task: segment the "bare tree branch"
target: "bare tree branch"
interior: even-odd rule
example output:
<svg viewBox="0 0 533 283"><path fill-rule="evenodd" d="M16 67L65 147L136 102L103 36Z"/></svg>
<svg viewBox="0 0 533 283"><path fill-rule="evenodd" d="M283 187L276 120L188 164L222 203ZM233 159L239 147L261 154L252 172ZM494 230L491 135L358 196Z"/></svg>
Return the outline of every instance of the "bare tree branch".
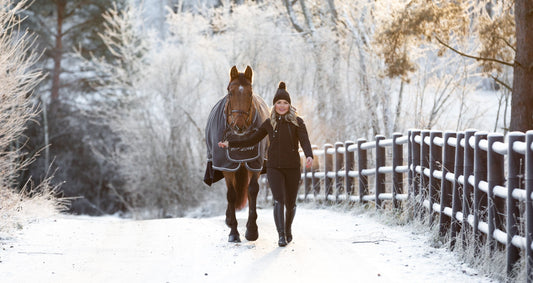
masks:
<svg viewBox="0 0 533 283"><path fill-rule="evenodd" d="M499 63L508 66L513 67L516 66L512 63L510 63L496 59L492 58L486 58L470 55L462 52L452 47L446 43L442 41L439 37L435 36L435 38L438 42L454 52L464 57L465 57L477 60L488 61Z"/></svg>
<svg viewBox="0 0 533 283"><path fill-rule="evenodd" d="M288 2L290 1L288 0L283 0L284 3L287 10L288 15L291 22L296 31L301 33L305 31L297 21L296 16L295 18L294 12L292 8L292 4Z"/></svg>
<svg viewBox="0 0 533 283"><path fill-rule="evenodd" d="M307 26L311 32L312 33L314 33L315 28L312 20L312 16L311 16L309 11L305 3L305 0L300 0L300 4L304 15L305 21L306 19Z"/></svg>
<svg viewBox="0 0 533 283"><path fill-rule="evenodd" d="M506 88L510 91L512 91L512 87L507 84L491 74L490 77L498 83L505 87Z"/></svg>

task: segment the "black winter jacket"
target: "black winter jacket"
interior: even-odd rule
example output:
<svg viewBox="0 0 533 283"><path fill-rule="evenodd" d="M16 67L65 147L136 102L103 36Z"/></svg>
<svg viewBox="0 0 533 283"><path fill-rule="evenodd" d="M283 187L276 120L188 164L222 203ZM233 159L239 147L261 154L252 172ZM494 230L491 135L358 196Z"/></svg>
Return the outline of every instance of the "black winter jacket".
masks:
<svg viewBox="0 0 533 283"><path fill-rule="evenodd" d="M251 146L259 142L268 134L270 143L268 150L267 168L300 168L300 156L298 150L298 141L300 144L306 157L313 157L312 150L307 131L303 119L297 117L299 127L287 121L280 116L275 129L273 128L269 119L265 120L261 126L251 135L244 137L229 136L228 142L230 147L242 147Z"/></svg>

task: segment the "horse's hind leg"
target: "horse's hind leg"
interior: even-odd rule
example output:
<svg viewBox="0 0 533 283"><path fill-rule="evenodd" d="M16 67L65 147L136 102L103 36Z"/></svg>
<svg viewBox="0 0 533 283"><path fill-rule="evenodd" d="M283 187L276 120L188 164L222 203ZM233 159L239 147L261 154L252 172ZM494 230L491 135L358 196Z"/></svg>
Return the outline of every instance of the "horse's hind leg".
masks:
<svg viewBox="0 0 533 283"><path fill-rule="evenodd" d="M237 229L237 225L238 225L235 213L235 208L236 194L234 186L227 184L227 200L226 219L225 221L227 225L231 230L229 235L228 242L241 242L239 234Z"/></svg>
<svg viewBox="0 0 533 283"><path fill-rule="evenodd" d="M245 236L247 240L252 241L257 240L258 236L258 227L256 223L257 216L256 205L257 197L259 190L259 186L258 181L259 173L253 173L250 182L248 189L248 193L249 211L248 221L246 226L247 228Z"/></svg>

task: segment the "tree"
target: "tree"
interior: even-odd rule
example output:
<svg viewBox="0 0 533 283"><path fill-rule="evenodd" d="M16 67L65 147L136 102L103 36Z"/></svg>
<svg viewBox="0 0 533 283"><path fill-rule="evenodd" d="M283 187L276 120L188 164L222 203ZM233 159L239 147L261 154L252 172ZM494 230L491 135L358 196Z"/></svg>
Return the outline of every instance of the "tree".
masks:
<svg viewBox="0 0 533 283"><path fill-rule="evenodd" d="M102 30L104 21L102 15L114 2L119 4L123 1L105 0L39 0L32 3L22 14L28 18L24 25L32 32L37 35L37 48L44 51L41 61L45 73L51 74L42 82L48 87L44 89L50 92L51 101L55 101L60 98L60 92L75 92L91 90L90 86L86 84L86 77L76 67L75 62L64 63L74 58L68 56L77 48L86 56L93 53L97 56L109 55L97 33ZM62 74L69 74L68 78L62 78Z"/></svg>
<svg viewBox="0 0 533 283"><path fill-rule="evenodd" d="M41 156L35 156L36 160L21 177L37 183L47 174L53 160L53 167L62 168L52 181L58 184L62 184L61 189L63 194L70 197L85 197L75 199L71 208L73 212L94 214L113 213L118 209L112 197L108 203L104 199L109 189L106 184L119 179L120 175L111 173L115 169L110 165L101 163L92 150L94 142L100 144L116 142L116 137L102 121L88 119L80 113L98 106L93 98L100 96L96 90L97 84L107 84L106 79L98 80L93 79L100 74L85 71L80 56L85 57L95 56L102 60L108 60L112 54L105 46L99 34L104 28L103 13L111 6L122 7L124 0L41 0L31 2L28 9L19 12L27 19L24 23L24 27L35 35L34 51L41 54L39 64L46 76L37 87L35 104L40 106L40 115L34 119L39 123L30 123L24 134L30 138L24 145L29 157L42 151Z"/></svg>
<svg viewBox="0 0 533 283"><path fill-rule="evenodd" d="M205 54L198 45L194 45L204 34L195 30L194 25L200 26L203 21L192 18L188 12L178 11L174 14L169 15L168 20L178 22L169 25L170 34L165 36L171 43L160 43L153 49L151 38L144 35L155 32L143 27L140 10L130 5L124 11L117 8L110 9L105 15L105 31L100 35L112 55L110 62L94 57L85 62L90 70L98 74L107 83L99 89L102 96L99 106L91 111L90 116L105 121L120 141L112 146L94 143L94 149L101 158L100 162L114 164L117 169L116 173L123 176L123 184L112 183L107 185L121 201L128 212L140 217L158 217L181 216L190 208L198 204L202 198L200 169L202 165L198 154L203 151L203 130L197 121L207 116L206 109L200 106L200 101L204 98L201 94L208 92L203 85L205 73L201 70L202 75L192 72L204 60Z"/></svg>
<svg viewBox="0 0 533 283"><path fill-rule="evenodd" d="M513 115L511 117L510 130L525 131L533 129L533 37L533 2L529 0L515 0L515 4L516 46L516 51L514 69L512 102L511 106Z"/></svg>
<svg viewBox="0 0 533 283"><path fill-rule="evenodd" d="M30 34L16 32L20 27L21 19L15 14L25 7L25 1L20 2L10 8L11 1L3 0L0 3L0 27L4 28L0 36L0 162L0 190L13 189L17 186L18 176L21 170L27 167L31 159L25 158L20 148L25 141L20 139L29 121L37 115L37 109L32 106L31 96L34 88L42 78L42 73L38 70L31 70L39 56L32 50Z"/></svg>
<svg viewBox="0 0 533 283"><path fill-rule="evenodd" d="M394 81L378 78L381 66L371 44L375 34L375 30L381 23L375 15L383 14L381 6L372 1L329 1L321 2L300 0L294 1L284 0L283 4L286 11L286 16L294 30L300 34L310 45L316 67L316 76L313 87L317 96L316 112L320 122L329 117L336 117L336 123L341 123L338 128L346 128L360 136L374 136L378 134L384 134L388 135L395 131L401 130L399 124L401 109L403 86L402 82L398 92L391 93ZM343 139L346 133L335 128L334 133L327 133ZM346 114L354 112L358 113L357 117ZM369 122L360 123L364 120Z"/></svg>
<svg viewBox="0 0 533 283"><path fill-rule="evenodd" d="M39 199L45 200L41 204L57 204L55 197L56 187L50 187L48 178L35 188L30 182L20 179L20 176L35 159L27 155L21 148L27 140L23 133L29 122L33 120L38 114L38 110L33 104L33 90L43 77L42 72L34 67L38 59L38 54L32 51L32 39L30 34L22 30L20 26L22 21L19 13L26 7L26 1L21 1L14 3L10 0L0 0L0 26L3 30L0 34L0 180L0 197L1 201L0 210L0 231L11 228L21 220L20 216L27 212L23 210L25 202L31 197L34 202Z"/></svg>
<svg viewBox="0 0 533 283"><path fill-rule="evenodd" d="M533 85L532 81L533 75L533 55L532 51L533 45L531 21L533 5L530 0L516 0L514 6L504 1L445 1L428 1L418 0L408 2L400 11L396 11L397 16L382 29L377 41L382 55L387 66L387 76L392 77L400 77L404 80L409 80L409 75L416 67L410 58L409 51L412 46L430 43L440 44L441 54L446 50L450 50L462 56L477 60L485 75L491 78L497 83L512 90L510 131L526 131L533 128ZM482 46L476 56L452 46L477 37ZM514 73L512 85L505 80L506 68L512 68Z"/></svg>

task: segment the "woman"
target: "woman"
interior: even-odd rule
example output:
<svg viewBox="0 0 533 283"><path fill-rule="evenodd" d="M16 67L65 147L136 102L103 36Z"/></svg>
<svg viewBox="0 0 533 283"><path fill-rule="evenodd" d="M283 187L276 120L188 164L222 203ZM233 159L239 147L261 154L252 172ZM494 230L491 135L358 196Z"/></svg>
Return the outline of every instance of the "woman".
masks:
<svg viewBox="0 0 533 283"><path fill-rule="evenodd" d="M296 110L291 104L291 99L284 82L280 82L279 87L273 99L273 107L270 118L264 121L257 131L247 137L231 137L226 141L217 143L221 147L244 147L253 145L260 142L267 134L270 142L268 150L267 171L267 176L274 200L274 218L279 237L278 246L285 246L292 241L292 233L291 226L294 218L296 207L296 201L299 183L301 177L300 168L300 158L298 150L298 141L300 144L306 157L306 167L311 167L313 160L313 153L304 121L296 115ZM286 213L284 216L284 207L286 207Z"/></svg>

